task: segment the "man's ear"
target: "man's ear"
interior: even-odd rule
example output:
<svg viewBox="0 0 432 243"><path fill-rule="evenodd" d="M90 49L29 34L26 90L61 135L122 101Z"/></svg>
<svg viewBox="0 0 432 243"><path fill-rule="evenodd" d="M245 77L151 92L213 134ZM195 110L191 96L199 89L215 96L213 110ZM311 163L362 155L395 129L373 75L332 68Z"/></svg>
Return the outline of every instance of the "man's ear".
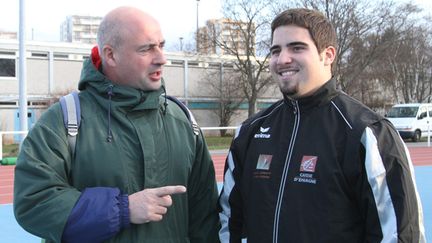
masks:
<svg viewBox="0 0 432 243"><path fill-rule="evenodd" d="M324 65L331 65L335 59L336 55L336 48L332 46L328 46L324 51Z"/></svg>
<svg viewBox="0 0 432 243"><path fill-rule="evenodd" d="M109 45L104 45L103 49L102 50L102 54L104 58L106 64L110 66L116 66L116 59L115 57L113 48Z"/></svg>

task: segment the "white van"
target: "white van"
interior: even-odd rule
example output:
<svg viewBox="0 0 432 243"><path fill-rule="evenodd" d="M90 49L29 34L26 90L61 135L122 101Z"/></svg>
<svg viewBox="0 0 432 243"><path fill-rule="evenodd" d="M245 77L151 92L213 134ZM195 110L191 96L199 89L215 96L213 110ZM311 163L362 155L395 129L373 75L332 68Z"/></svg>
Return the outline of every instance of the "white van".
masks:
<svg viewBox="0 0 432 243"><path fill-rule="evenodd" d="M386 115L387 119L391 121L401 136L401 137L405 139L409 138L415 142L419 141L421 137L427 137L428 133L428 129L430 129L430 137L432 134L432 103L411 103L409 104L398 104L393 106Z"/></svg>

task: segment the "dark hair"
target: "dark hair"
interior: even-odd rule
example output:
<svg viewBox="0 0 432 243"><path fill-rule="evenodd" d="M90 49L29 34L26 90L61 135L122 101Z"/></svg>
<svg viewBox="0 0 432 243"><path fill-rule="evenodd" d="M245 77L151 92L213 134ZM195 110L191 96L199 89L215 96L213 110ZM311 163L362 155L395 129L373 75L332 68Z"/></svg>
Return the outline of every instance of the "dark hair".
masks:
<svg viewBox="0 0 432 243"><path fill-rule="evenodd" d="M273 43L273 34L276 28L281 26L290 25L294 25L300 27L306 28L309 32L313 41L317 48L319 53L329 46L334 46L337 50L337 41L335 29L331 23L321 12L314 10L302 8L297 8L295 9L289 9L282 12L276 16L271 25L271 40Z"/></svg>

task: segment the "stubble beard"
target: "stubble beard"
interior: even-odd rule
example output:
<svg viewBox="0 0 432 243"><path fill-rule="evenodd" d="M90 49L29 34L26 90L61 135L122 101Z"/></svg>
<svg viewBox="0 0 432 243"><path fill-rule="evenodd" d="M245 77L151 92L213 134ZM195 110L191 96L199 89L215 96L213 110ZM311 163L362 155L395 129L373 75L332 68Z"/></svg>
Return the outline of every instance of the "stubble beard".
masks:
<svg viewBox="0 0 432 243"><path fill-rule="evenodd" d="M293 85L290 83L294 81L282 81L284 82L279 82L279 86L280 90L283 95L291 98L295 98L297 93L298 93L298 83L297 83Z"/></svg>
<svg viewBox="0 0 432 243"><path fill-rule="evenodd" d="M162 80L160 78L157 82L152 80L146 76L148 75L144 73L141 75L141 79L140 82L144 91L152 91L160 89L160 88L162 84Z"/></svg>

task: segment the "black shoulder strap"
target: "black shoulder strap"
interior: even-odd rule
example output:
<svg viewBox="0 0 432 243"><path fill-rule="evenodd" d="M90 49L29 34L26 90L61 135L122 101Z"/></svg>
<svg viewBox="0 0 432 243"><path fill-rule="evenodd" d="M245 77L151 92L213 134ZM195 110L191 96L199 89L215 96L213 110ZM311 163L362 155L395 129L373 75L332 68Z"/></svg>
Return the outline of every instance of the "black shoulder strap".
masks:
<svg viewBox="0 0 432 243"><path fill-rule="evenodd" d="M76 138L80 124L81 114L80 107L80 103L78 95L78 92L74 91L73 92L60 98L60 103L63 113L63 117L64 125L67 131L69 144L69 148L73 158L75 153Z"/></svg>
<svg viewBox="0 0 432 243"><path fill-rule="evenodd" d="M192 128L195 135L199 135L199 127L192 113L187 107L187 106L182 103L181 101L176 98L172 96L168 96L167 94L166 98L170 100L177 104L183 111L184 112L191 123Z"/></svg>

